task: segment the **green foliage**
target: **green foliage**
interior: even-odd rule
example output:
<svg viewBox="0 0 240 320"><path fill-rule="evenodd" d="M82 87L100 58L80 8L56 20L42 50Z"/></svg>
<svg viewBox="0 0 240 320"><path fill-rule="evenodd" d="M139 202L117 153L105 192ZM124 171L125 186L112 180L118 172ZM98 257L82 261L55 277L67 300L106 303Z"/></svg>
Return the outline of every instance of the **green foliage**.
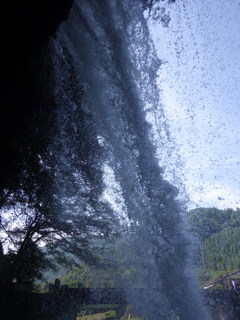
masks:
<svg viewBox="0 0 240 320"><path fill-rule="evenodd" d="M140 279L137 279L135 267L129 263L128 255L131 249L130 244L127 238L124 239L115 237L111 237L107 239L96 237L90 241L90 246L93 254L99 258L96 264L94 265L81 262L79 266L68 271L61 275L59 278L62 284L71 287L85 287L89 288L93 287L106 288L116 288L134 286L140 285Z"/></svg>
<svg viewBox="0 0 240 320"><path fill-rule="evenodd" d="M115 319L116 317L116 311L111 310L104 313L100 313L88 315L81 315L81 313L78 315L76 319L79 320L108 320Z"/></svg>
<svg viewBox="0 0 240 320"><path fill-rule="evenodd" d="M142 318L138 317L131 318L125 317L123 317L119 320L129 320L127 319L136 320L144 320Z"/></svg>
<svg viewBox="0 0 240 320"><path fill-rule="evenodd" d="M49 288L49 283L46 281L42 281L40 282L35 282L33 287L33 291L36 292L40 293L44 293L48 292Z"/></svg>
<svg viewBox="0 0 240 320"><path fill-rule="evenodd" d="M217 283L213 285L212 289L218 290L222 290L223 289L223 285L219 283Z"/></svg>
<svg viewBox="0 0 240 320"><path fill-rule="evenodd" d="M222 210L215 208L198 208L190 211L188 214L188 218L190 229L200 240L200 246L196 260L200 261L200 266L202 270L200 276L200 281L203 282L211 278L216 278L231 271L238 270L240 265L240 209L233 210L233 209Z"/></svg>
<svg viewBox="0 0 240 320"><path fill-rule="evenodd" d="M237 270L240 264L240 228L228 228L223 230L212 235L204 240L202 244L202 265L204 270L211 270L215 271L220 270L226 270L230 271Z"/></svg>
<svg viewBox="0 0 240 320"><path fill-rule="evenodd" d="M190 224L191 231L197 234L198 237L202 240L209 237L213 234L222 230L227 227L229 223L235 224L236 227L238 222L240 226L240 210L236 211L230 209L226 210L222 210L215 208L198 208L191 210L188 214L188 220Z"/></svg>

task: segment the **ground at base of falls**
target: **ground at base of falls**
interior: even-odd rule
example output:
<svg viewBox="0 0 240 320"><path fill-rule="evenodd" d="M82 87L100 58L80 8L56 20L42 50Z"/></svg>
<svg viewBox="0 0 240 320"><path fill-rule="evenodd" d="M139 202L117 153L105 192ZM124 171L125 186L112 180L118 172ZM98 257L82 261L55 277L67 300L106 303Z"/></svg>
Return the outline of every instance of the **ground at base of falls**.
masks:
<svg viewBox="0 0 240 320"><path fill-rule="evenodd" d="M79 316L75 319L78 320L111 320L115 319L116 315L116 312L114 311L107 311L109 312L95 314L83 316Z"/></svg>

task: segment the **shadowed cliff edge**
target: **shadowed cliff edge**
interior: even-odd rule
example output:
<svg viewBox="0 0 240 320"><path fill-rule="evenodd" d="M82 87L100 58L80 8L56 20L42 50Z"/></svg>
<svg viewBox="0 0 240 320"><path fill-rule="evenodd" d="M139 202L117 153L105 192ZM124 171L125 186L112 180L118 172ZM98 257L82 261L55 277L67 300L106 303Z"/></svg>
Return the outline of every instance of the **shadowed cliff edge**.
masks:
<svg viewBox="0 0 240 320"><path fill-rule="evenodd" d="M5 156L0 158L0 188L5 186L11 178L11 172L16 173L18 169L19 159L19 151L24 145L26 140L31 133L27 129L28 120L31 119L35 112L33 103L43 60L48 43L49 37L53 36L58 26L68 16L73 0L55 0L51 1L43 0L31 1L27 0L23 1L14 1L5 1L1 19L2 29L1 49L2 59L1 71L3 83L2 84L0 122L0 142L1 154Z"/></svg>

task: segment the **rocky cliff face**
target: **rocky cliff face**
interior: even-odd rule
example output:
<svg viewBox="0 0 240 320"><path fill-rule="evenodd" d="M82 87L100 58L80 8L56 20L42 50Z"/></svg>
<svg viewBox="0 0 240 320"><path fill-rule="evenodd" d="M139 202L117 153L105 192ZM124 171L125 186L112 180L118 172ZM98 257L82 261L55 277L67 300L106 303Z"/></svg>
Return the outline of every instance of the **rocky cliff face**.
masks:
<svg viewBox="0 0 240 320"><path fill-rule="evenodd" d="M0 192L13 177L8 174L18 170L19 162L19 152L26 141L26 136L30 134L29 130L25 130L32 118L33 114L37 112L33 103L42 63L46 50L49 37L53 36L59 24L66 19L71 8L73 0L21 0L5 1L2 12L1 22L2 26L1 49L2 60L1 71L2 85L0 119L0 149L1 153L0 162Z"/></svg>
<svg viewBox="0 0 240 320"><path fill-rule="evenodd" d="M48 38L53 35L59 24L67 17L72 4L73 0L39 0L33 1L29 0L21 1L13 0L5 3L5 8L2 14L2 48L1 53L3 54L2 65L4 92L4 104L9 105L13 99L16 89L18 94L22 95L19 86L23 86L23 80L31 78L30 74L34 71L37 72L37 70L31 70L31 64L34 64L34 60L40 59L41 55ZM35 65L39 63L39 61L35 61Z"/></svg>

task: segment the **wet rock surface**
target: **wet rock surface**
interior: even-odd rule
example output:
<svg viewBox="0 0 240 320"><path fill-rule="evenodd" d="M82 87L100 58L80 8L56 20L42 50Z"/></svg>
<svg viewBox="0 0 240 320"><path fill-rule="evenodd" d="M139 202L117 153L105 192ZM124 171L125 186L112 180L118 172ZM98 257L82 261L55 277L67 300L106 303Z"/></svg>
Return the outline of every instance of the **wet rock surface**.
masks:
<svg viewBox="0 0 240 320"><path fill-rule="evenodd" d="M27 125L36 111L34 105L34 99L42 64L48 45L48 40L55 32L60 23L67 18L72 5L73 0L56 0L50 1L46 0L28 1L15 1L6 1L2 3L1 32L2 30L1 44L2 66L1 64L2 85L0 119L0 142L1 154L4 154L0 161L0 188L3 189L8 186L10 177L10 172L17 172L19 150L24 146L28 138L29 132Z"/></svg>

